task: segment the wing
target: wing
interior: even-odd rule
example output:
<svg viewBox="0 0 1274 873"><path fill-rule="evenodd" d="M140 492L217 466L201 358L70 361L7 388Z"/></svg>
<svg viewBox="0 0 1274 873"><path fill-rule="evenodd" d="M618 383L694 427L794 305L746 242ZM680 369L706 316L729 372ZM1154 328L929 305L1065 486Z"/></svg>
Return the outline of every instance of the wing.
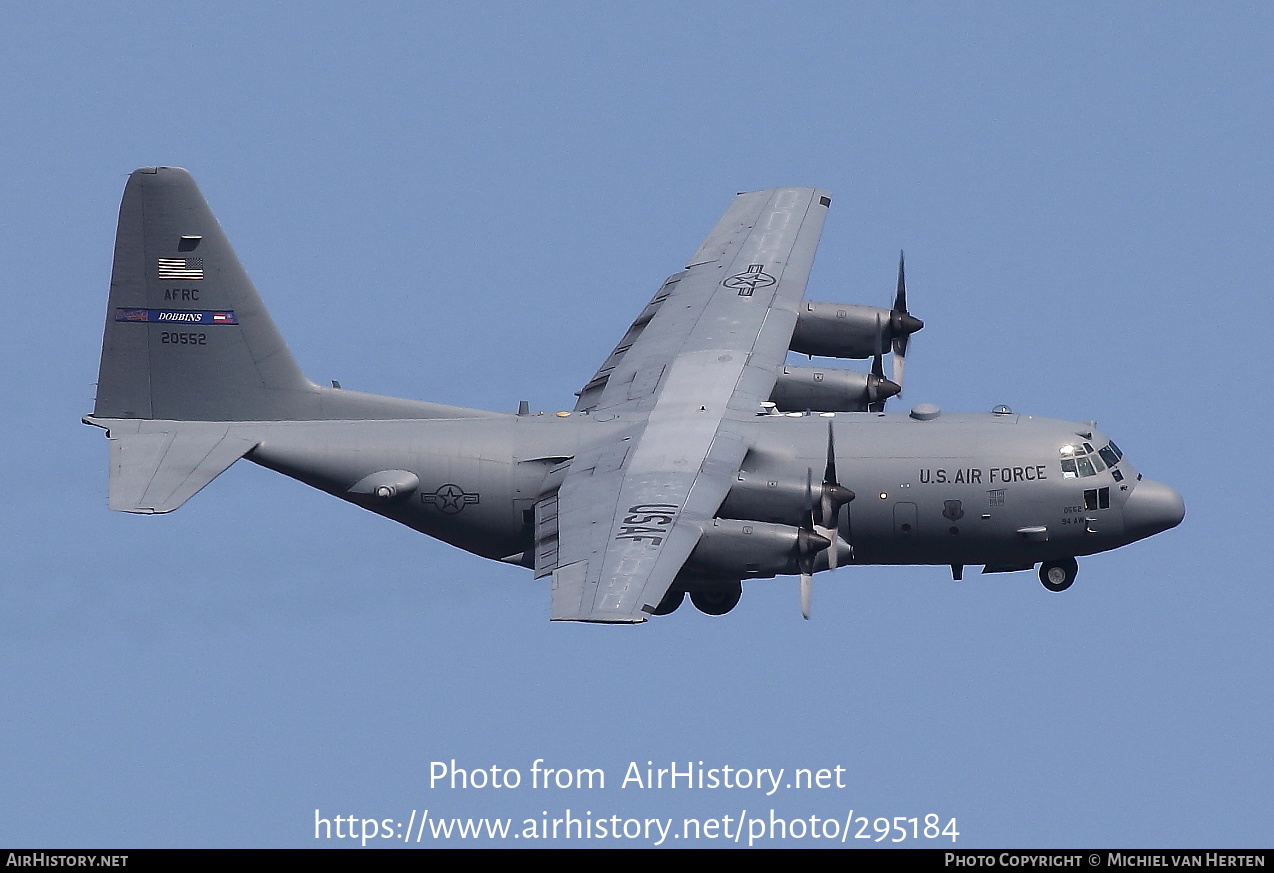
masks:
<svg viewBox="0 0 1274 873"><path fill-rule="evenodd" d="M632 421L631 425L577 455L536 507L536 576L553 576L552 619L632 623L645 620L671 586L729 490L748 447L731 418L752 416L770 395L785 357L831 196L811 188L782 188L739 195L684 269L667 280L594 377L582 388L576 409L600 420Z"/></svg>
<svg viewBox="0 0 1274 873"><path fill-rule="evenodd" d="M666 280L601 367L579 393L576 411L650 408L663 371L677 356L690 351L722 348L751 355L734 407L755 411L755 404L768 398L786 354L830 199L826 191L806 188L782 188L739 195L697 251L686 268Z"/></svg>

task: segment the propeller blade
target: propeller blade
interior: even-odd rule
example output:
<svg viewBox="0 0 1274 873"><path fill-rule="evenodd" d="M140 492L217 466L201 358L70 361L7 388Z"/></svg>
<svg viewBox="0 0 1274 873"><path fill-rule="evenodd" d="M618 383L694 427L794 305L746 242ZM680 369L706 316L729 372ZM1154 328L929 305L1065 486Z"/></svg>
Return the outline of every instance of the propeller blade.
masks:
<svg viewBox="0 0 1274 873"><path fill-rule="evenodd" d="M839 512L841 507L854 499L855 493L838 482L836 471L833 421L828 420L828 433L827 460L823 479L818 522L830 535L829 570L838 568Z"/></svg>
<svg viewBox="0 0 1274 873"><path fill-rule="evenodd" d="M852 531L852 521L853 515L852 510L847 511L846 526L846 532L845 541L849 549L849 556L852 560L854 556L854 543Z"/></svg>
<svg viewBox="0 0 1274 873"><path fill-rule="evenodd" d="M883 386L891 384L884 376L883 369L883 348L886 344L884 339L881 318L876 316L876 338L875 345L876 353L873 359L870 377L868 383L868 412L883 412L886 398L893 395L882 391Z"/></svg>
<svg viewBox="0 0 1274 873"><path fill-rule="evenodd" d="M882 323L879 315L876 316L875 343L875 353L870 374L879 378L883 378L883 352L886 345L884 340Z"/></svg>
<svg viewBox="0 0 1274 873"><path fill-rule="evenodd" d="M809 619L809 608L812 590L812 577L818 552L830 546L830 541L825 537L812 530L801 528L798 533L797 548L797 563L801 578L801 590L802 612L805 618Z"/></svg>
<svg viewBox="0 0 1274 873"><path fill-rule="evenodd" d="M905 262L904 253L900 251L896 296L890 316L891 349L893 357L893 381L898 387L898 393L902 392L906 353L910 334L923 328L923 322L910 315L907 308L907 299L905 277Z"/></svg>
<svg viewBox="0 0 1274 873"><path fill-rule="evenodd" d="M893 308L894 312L907 313L905 277L905 252L900 249L900 254L897 285L896 295Z"/></svg>
<svg viewBox="0 0 1274 873"><path fill-rule="evenodd" d="M812 591L812 576L817 553L831 546L831 541L816 531L814 518L815 504L812 486L812 468L807 468L807 475L805 508L797 535L795 547L797 568L801 576L801 596L803 616L808 620L810 600Z"/></svg>
<svg viewBox="0 0 1274 873"><path fill-rule="evenodd" d="M833 422L829 418L828 423L827 457L824 477L824 483L833 483L837 481L835 461Z"/></svg>
<svg viewBox="0 0 1274 873"><path fill-rule="evenodd" d="M829 570L837 567L837 519L839 507L833 489L838 487L835 464L833 426L831 420L828 420L828 435L827 458L822 484L820 506L820 524L830 532Z"/></svg>

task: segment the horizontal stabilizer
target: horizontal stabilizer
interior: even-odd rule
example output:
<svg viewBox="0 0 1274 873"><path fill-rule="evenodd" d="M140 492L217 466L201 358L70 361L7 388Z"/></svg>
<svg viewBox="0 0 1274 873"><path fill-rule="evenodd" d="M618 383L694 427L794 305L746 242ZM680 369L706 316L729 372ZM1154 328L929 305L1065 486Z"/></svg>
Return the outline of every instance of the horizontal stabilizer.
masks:
<svg viewBox="0 0 1274 873"><path fill-rule="evenodd" d="M109 506L111 510L145 514L166 513L176 509L255 446L253 441L227 435L229 428L223 424L182 424L169 431L124 434L119 432L124 422L113 422L109 445Z"/></svg>

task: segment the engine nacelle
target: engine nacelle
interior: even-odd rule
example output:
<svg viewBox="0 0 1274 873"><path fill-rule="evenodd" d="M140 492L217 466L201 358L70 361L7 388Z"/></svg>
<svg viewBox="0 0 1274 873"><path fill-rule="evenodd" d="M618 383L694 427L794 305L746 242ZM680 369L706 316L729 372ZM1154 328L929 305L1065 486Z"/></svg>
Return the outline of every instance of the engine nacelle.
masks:
<svg viewBox="0 0 1274 873"><path fill-rule="evenodd" d="M888 380L870 374L832 368L785 365L779 375L770 398L780 412L814 411L833 412L866 411L871 400L896 395L887 386Z"/></svg>
<svg viewBox="0 0 1274 873"><path fill-rule="evenodd" d="M866 305L803 301L798 312L798 320L788 348L798 353L826 357L863 359L873 357L877 352L888 353L893 338L908 335L922 328L924 323L904 312ZM880 327L880 342L876 343L878 318Z"/></svg>
<svg viewBox="0 0 1274 873"><path fill-rule="evenodd" d="M798 573L796 558L798 538L813 536L825 544L827 540L792 526L761 522L716 518L705 531L686 565L702 573L739 579ZM851 550L843 540L837 539L838 566L850 562ZM817 552L814 571L827 569L829 548Z"/></svg>
<svg viewBox="0 0 1274 873"><path fill-rule="evenodd" d="M740 472L717 513L724 518L792 526L799 524L806 509L807 499L806 483L803 477L798 482L795 478L781 477L765 472ZM811 488L815 501L821 496L821 481L814 481Z"/></svg>

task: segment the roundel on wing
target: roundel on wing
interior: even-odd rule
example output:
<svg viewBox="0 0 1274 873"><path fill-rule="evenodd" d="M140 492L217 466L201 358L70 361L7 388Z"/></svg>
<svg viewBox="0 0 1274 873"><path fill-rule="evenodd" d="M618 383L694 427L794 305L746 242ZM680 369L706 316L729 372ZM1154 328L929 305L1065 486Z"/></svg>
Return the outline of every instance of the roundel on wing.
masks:
<svg viewBox="0 0 1274 873"><path fill-rule="evenodd" d="M734 275L726 279L722 283L725 287L738 290L739 296L751 296L756 289L768 287L776 284L777 280L774 276L764 272L762 264L753 264L745 271Z"/></svg>

